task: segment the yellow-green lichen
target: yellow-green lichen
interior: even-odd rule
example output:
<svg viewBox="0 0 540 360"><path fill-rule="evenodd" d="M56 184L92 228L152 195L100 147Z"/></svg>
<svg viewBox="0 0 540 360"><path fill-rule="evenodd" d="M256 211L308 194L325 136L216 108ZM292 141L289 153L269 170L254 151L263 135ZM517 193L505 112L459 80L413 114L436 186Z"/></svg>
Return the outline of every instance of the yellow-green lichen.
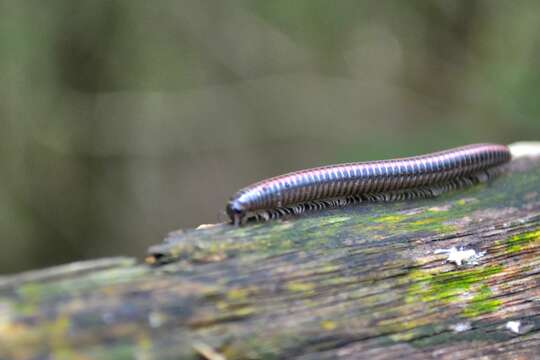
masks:
<svg viewBox="0 0 540 360"><path fill-rule="evenodd" d="M464 310L463 315L467 317L475 317L482 314L492 312L498 309L502 302L498 299L493 299L491 289L487 285L483 284L476 292L472 299L468 304Z"/></svg>
<svg viewBox="0 0 540 360"><path fill-rule="evenodd" d="M324 320L320 322L320 325L321 329L328 331L332 331L332 330L336 329L337 325L334 321L328 320Z"/></svg>
<svg viewBox="0 0 540 360"><path fill-rule="evenodd" d="M420 301L423 303L439 302L447 304L450 303L464 303L466 306L462 314L469 317L496 310L500 304L497 300L491 299L491 291L485 282L490 277L502 271L502 267L497 265L494 265L482 268L459 270L443 273L431 273L424 271L414 271L408 276L414 283L408 288L407 302L412 303Z"/></svg>
<svg viewBox="0 0 540 360"><path fill-rule="evenodd" d="M248 306L244 306L234 310L231 314L232 316L241 318L244 317L249 316L255 313L256 311L254 307Z"/></svg>
<svg viewBox="0 0 540 360"><path fill-rule="evenodd" d="M537 230L513 236L507 241L506 246L507 253L512 254L520 251L534 243L540 240L540 229Z"/></svg>
<svg viewBox="0 0 540 360"><path fill-rule="evenodd" d="M20 298L22 302L33 303L37 303L42 301L46 298L63 295L67 291L74 293L88 289L92 289L99 285L103 287L127 282L136 278L139 278L148 272L148 268L141 266L136 266L131 268L116 268L99 271L74 279L62 279L57 281L43 282L27 282L16 288L16 293Z"/></svg>
<svg viewBox="0 0 540 360"><path fill-rule="evenodd" d="M310 292L314 290L315 286L313 283L300 282L294 281L296 282L289 282L286 286L287 289L292 292Z"/></svg>
<svg viewBox="0 0 540 360"><path fill-rule="evenodd" d="M233 301L243 301L247 299L248 299L248 295L252 294L255 290L256 289L248 288L236 288L228 291L226 294L227 299Z"/></svg>
<svg viewBox="0 0 540 360"><path fill-rule="evenodd" d="M240 318L248 316L254 314L257 309L249 304L245 303L234 303L221 301L216 303L217 309L222 313L224 317L229 317Z"/></svg>
<svg viewBox="0 0 540 360"><path fill-rule="evenodd" d="M394 235L399 234L409 234L417 232L423 232L446 233L452 232L456 230L455 226L447 223L448 219L453 218L447 213L429 208L413 213L399 213L388 215L376 216L361 222L355 228L358 232L371 233L370 236L374 237L378 233L385 236L390 233Z"/></svg>
<svg viewBox="0 0 540 360"><path fill-rule="evenodd" d="M373 220L377 223L393 224L401 222L404 220L409 218L410 216L403 214L397 214L395 215L387 215L379 217Z"/></svg>

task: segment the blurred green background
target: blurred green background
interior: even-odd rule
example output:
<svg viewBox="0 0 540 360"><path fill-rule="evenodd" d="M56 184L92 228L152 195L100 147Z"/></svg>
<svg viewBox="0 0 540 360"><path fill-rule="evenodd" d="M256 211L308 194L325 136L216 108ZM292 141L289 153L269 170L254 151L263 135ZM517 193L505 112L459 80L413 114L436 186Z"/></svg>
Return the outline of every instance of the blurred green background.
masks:
<svg viewBox="0 0 540 360"><path fill-rule="evenodd" d="M297 169L332 163L411 155L474 142L508 142L540 139L540 1L364 1L352 0L162 1L132 0L52 1L0 0L0 262L0 274L81 259L122 254L144 256L147 246L159 242L168 231L218 221L227 199L235 190L258 179Z"/></svg>

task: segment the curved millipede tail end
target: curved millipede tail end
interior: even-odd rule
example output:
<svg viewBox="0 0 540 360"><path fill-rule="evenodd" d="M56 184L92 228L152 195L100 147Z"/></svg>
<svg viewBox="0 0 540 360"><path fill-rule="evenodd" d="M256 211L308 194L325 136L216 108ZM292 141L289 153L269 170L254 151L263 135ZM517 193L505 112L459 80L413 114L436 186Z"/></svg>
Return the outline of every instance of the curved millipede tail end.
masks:
<svg viewBox="0 0 540 360"><path fill-rule="evenodd" d="M240 206L235 202L231 200L227 205L226 208L226 212L230 219L232 224L236 226L240 226L241 225L246 214L242 207Z"/></svg>

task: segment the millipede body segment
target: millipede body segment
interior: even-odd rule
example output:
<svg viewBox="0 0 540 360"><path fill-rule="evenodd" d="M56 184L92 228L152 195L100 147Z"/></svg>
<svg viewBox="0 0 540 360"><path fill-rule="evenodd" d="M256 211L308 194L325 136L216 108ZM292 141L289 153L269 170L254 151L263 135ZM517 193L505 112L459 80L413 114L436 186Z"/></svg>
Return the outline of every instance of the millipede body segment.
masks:
<svg viewBox="0 0 540 360"><path fill-rule="evenodd" d="M491 169L511 160L511 155L507 146L496 144L474 144L424 155L387 160L349 163L325 166L293 172L263 180L242 189L233 196L227 205L226 211L233 224L238 225L250 219L269 219L287 215L295 215L309 210L342 206L356 202L386 200L397 200L412 197L426 197L435 196L439 192L472 184L491 174Z"/></svg>

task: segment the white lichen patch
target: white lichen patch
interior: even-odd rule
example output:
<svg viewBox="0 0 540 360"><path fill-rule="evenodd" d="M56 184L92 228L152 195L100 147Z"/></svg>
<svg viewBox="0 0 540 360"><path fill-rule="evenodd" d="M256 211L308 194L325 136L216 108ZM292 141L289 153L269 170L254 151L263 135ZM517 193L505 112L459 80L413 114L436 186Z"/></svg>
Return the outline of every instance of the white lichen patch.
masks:
<svg viewBox="0 0 540 360"><path fill-rule="evenodd" d="M446 261L455 263L458 267L465 263L474 265L478 264L478 259L485 255L486 252L484 251L477 252L476 250L472 249L465 249L462 247L458 248L454 247L447 249L436 249L433 254L448 254Z"/></svg>
<svg viewBox="0 0 540 360"><path fill-rule="evenodd" d="M528 141L524 141L522 142L518 142L508 145L513 159L514 158L532 156L540 156L540 142Z"/></svg>
<svg viewBox="0 0 540 360"><path fill-rule="evenodd" d="M519 334L520 332L521 322L519 321L509 321L505 324L505 328L508 330L509 330L514 333Z"/></svg>
<svg viewBox="0 0 540 360"><path fill-rule="evenodd" d="M529 332L535 328L534 322L529 321L525 320L517 320L513 321L510 321L506 322L504 328L512 333L521 335L525 334Z"/></svg>
<svg viewBox="0 0 540 360"><path fill-rule="evenodd" d="M148 314L148 321L149 325L153 328L157 328L161 326L162 326L166 319L165 318L161 313L154 311L153 311Z"/></svg>
<svg viewBox="0 0 540 360"><path fill-rule="evenodd" d="M472 327L470 322L458 322L460 323L453 324L449 326L451 330L455 333L458 333L470 330Z"/></svg>

